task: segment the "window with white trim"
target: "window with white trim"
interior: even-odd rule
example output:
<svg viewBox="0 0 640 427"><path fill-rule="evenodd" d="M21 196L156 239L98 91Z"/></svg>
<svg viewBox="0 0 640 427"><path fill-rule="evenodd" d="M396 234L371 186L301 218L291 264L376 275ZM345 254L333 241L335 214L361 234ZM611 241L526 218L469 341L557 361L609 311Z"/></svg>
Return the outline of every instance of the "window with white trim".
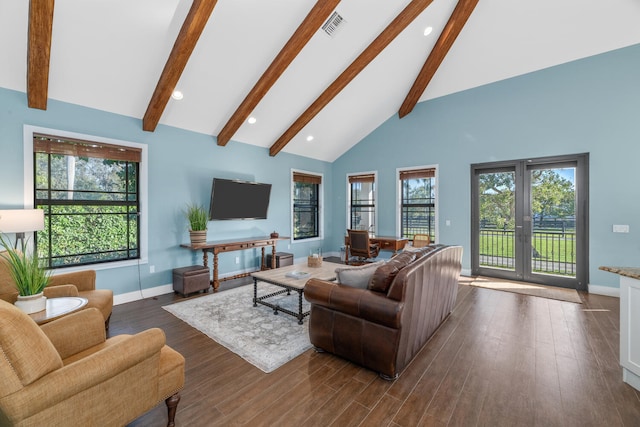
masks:
<svg viewBox="0 0 640 427"><path fill-rule="evenodd" d="M36 233L35 243L38 255L48 268L55 268L140 259L140 180L141 148L37 133L33 133L34 206L45 211L45 229Z"/></svg>
<svg viewBox="0 0 640 427"><path fill-rule="evenodd" d="M428 234L432 243L436 241L436 168L420 168L422 169L403 170L399 172L400 186L400 236L404 238L413 239L414 234Z"/></svg>
<svg viewBox="0 0 640 427"><path fill-rule="evenodd" d="M322 176L318 175L294 171L292 179L293 181L293 241L320 237L320 208Z"/></svg>
<svg viewBox="0 0 640 427"><path fill-rule="evenodd" d="M365 173L367 174L348 175L349 191L349 228L357 230L367 230L371 233L375 233L376 196L375 173Z"/></svg>

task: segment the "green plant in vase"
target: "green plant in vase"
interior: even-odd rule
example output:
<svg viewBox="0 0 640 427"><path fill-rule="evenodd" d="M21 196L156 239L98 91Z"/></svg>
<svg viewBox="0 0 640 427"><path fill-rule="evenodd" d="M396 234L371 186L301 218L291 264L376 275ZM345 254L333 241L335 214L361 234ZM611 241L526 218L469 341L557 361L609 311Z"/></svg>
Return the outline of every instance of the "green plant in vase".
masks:
<svg viewBox="0 0 640 427"><path fill-rule="evenodd" d="M206 236L208 221L208 213L204 207L200 205L191 204L187 206L186 215L189 222L191 243L192 245L206 243Z"/></svg>
<svg viewBox="0 0 640 427"><path fill-rule="evenodd" d="M8 264L10 275L18 292L18 300L15 305L28 313L44 310L46 303L43 293L44 289L49 281L51 272L41 267L40 262L37 255L28 253L25 241L22 244L21 250L14 249L9 242L4 236L0 235L0 242L4 250L0 255Z"/></svg>

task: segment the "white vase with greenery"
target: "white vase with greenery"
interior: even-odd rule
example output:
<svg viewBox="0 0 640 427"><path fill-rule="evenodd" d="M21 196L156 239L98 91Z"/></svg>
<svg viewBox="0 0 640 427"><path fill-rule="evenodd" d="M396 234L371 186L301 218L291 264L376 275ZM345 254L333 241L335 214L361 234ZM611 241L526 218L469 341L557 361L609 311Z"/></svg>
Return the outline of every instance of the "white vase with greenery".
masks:
<svg viewBox="0 0 640 427"><path fill-rule="evenodd" d="M10 275L18 291L18 299L15 304L19 308L29 314L44 310L46 307L46 298L43 294L44 289L49 282L50 272L41 267L40 262L35 254L29 254L24 241L21 250L14 249L4 237L0 235L0 242L5 251L0 254L8 263Z"/></svg>
<svg viewBox="0 0 640 427"><path fill-rule="evenodd" d="M206 237L208 221L208 214L204 207L200 205L191 204L187 206L186 215L189 222L190 230L189 228L191 243L193 245L206 243Z"/></svg>

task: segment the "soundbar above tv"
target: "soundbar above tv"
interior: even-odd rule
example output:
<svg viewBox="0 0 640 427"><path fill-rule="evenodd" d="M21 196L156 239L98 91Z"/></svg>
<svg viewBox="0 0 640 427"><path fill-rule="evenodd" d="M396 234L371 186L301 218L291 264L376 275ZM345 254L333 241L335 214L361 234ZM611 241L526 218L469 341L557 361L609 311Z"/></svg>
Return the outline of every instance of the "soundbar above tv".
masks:
<svg viewBox="0 0 640 427"><path fill-rule="evenodd" d="M210 209L209 215L211 220L255 219L266 219L270 197L271 184L228 179L214 178L212 186Z"/></svg>

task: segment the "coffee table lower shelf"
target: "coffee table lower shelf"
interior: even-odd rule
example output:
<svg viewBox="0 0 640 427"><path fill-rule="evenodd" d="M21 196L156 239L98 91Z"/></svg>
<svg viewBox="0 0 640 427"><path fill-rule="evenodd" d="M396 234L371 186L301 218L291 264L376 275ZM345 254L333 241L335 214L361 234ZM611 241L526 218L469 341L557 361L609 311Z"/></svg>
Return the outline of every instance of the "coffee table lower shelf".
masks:
<svg viewBox="0 0 640 427"><path fill-rule="evenodd" d="M258 297L257 292L259 279L254 278L254 292L253 305L255 308L259 304L269 307L274 310L274 316L281 312L288 314L298 319L298 324L302 325L304 317L309 316L310 312L309 311L303 312L302 308L303 288L295 288L284 285L280 283L267 282L266 280L262 279L260 281L276 285L282 287L284 289L265 295ZM280 295L285 294L290 295L292 290L298 293L298 311L297 313L282 307L277 304L273 304L264 300Z"/></svg>

